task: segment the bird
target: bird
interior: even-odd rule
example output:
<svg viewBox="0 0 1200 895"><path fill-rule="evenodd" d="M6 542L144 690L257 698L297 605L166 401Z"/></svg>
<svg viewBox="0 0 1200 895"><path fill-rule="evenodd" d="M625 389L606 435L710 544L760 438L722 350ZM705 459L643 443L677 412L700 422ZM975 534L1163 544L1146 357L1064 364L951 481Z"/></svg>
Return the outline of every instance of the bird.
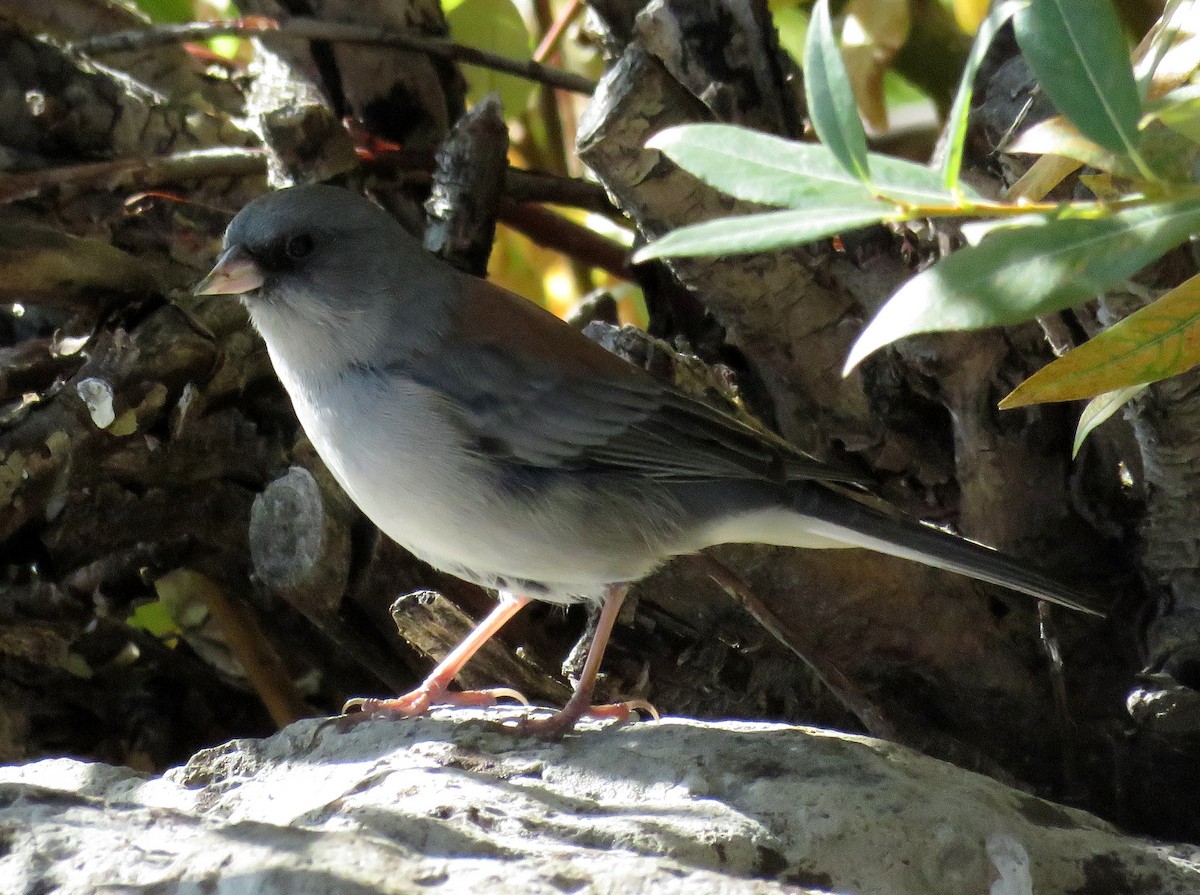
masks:
<svg viewBox="0 0 1200 895"><path fill-rule="evenodd" d="M363 713L415 716L438 704L489 705L509 689L451 692L451 681L473 654L530 600L600 605L593 639L575 690L563 708L548 717L524 716L518 730L550 740L566 734L585 715L623 720L644 703L591 704L600 663L627 589L670 559L724 543L758 543L806 548L863 548L945 569L1092 615L1104 615L1092 597L989 547L868 504L854 496L861 479L695 398L608 351L539 305L484 279L464 274L428 251L397 220L361 193L333 185L307 184L270 192L245 205L229 223L215 267L193 291L200 296L236 296L244 303L312 446L349 497L382 532L430 566L500 593L496 607L412 692L394 698L350 700Z"/></svg>

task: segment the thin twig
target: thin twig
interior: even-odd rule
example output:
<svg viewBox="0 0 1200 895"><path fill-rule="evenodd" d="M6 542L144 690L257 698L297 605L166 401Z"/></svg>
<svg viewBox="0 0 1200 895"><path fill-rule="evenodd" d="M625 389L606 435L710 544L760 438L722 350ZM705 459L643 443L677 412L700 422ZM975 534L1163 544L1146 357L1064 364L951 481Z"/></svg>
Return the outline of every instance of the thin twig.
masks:
<svg viewBox="0 0 1200 895"><path fill-rule="evenodd" d="M745 608L771 634L805 663L844 707L858 719L872 736L902 743L898 730L840 669L826 661L813 641L785 622L765 603L754 594L749 585L722 563L707 554L699 554L693 559L702 565L706 574L719 586Z"/></svg>
<svg viewBox="0 0 1200 895"><path fill-rule="evenodd" d="M1044 601L1038 601L1038 608L1040 640L1046 655L1056 710L1055 721L1062 749L1062 778L1069 788L1077 788L1080 781L1078 757L1063 662L1059 640L1050 604Z"/></svg>
<svg viewBox="0 0 1200 895"><path fill-rule="evenodd" d="M323 40L332 42L383 45L491 69L574 92L591 95L597 85L581 76L526 60L517 60L443 39L404 33L382 28L347 23L331 22L302 17L279 21L263 17L249 17L229 21L158 25L150 28L111 33L75 42L71 47L78 52L93 56L137 50L171 43L201 41L221 36L259 37L268 35L301 40Z"/></svg>
<svg viewBox="0 0 1200 895"><path fill-rule="evenodd" d="M314 714L297 691L280 656L253 614L212 579L198 572L180 569L167 573L159 582L171 581L176 587L189 587L189 594L201 600L218 626L225 643L244 671L248 681L262 701L273 721L281 728L297 720Z"/></svg>
<svg viewBox="0 0 1200 895"><path fill-rule="evenodd" d="M543 88L539 93L538 102L545 134L546 156L543 160L545 167L553 173L566 176L568 172L567 147L558 103L559 97L555 91ZM550 5L550 0L535 0L533 8L538 27L544 30L552 28L554 24L553 14Z"/></svg>
<svg viewBox="0 0 1200 895"><path fill-rule="evenodd" d="M517 202L533 202L577 208L599 214L619 222L627 221L622 212L611 203L605 190L597 183L580 178L559 176L542 171L511 167L506 172L504 189L505 195ZM435 167L433 150L407 148L375 153L361 160L365 170L380 177L396 177L418 173L430 177Z"/></svg>
<svg viewBox="0 0 1200 895"><path fill-rule="evenodd" d="M628 225L628 221L620 210L612 204L605 190L597 183L579 178L558 176L544 172L510 167L506 172L505 195L517 202L533 202L577 208L599 214L618 222Z"/></svg>
<svg viewBox="0 0 1200 895"><path fill-rule="evenodd" d="M1061 357L1075 347L1075 339L1061 314L1038 315L1037 321L1052 350L1056 357Z"/></svg>
<svg viewBox="0 0 1200 895"><path fill-rule="evenodd" d="M582 0L570 0L569 4L558 16L544 35L533 54L533 60L538 63L543 63L554 51L570 23L571 23L583 7Z"/></svg>
<svg viewBox="0 0 1200 895"><path fill-rule="evenodd" d="M564 109L569 108L572 101L555 90L544 87L538 91L537 103L544 132L545 164L549 171L564 176L571 174L570 148L575 144L574 135L568 135L564 123ZM561 34L567 20L562 18L556 20L550 0L534 0L533 11L537 25L543 36L534 55L535 62L544 62L552 47L547 41L556 30ZM592 270L573 258L570 268L576 291L581 295L591 291L593 284ZM573 10L567 9L566 13L571 14Z"/></svg>

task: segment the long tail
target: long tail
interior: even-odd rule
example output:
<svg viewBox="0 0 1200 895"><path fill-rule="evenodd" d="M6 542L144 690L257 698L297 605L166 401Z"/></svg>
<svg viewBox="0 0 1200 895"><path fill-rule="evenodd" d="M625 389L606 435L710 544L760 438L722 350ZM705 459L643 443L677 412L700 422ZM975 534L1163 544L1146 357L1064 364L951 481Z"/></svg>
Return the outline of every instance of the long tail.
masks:
<svg viewBox="0 0 1200 895"><path fill-rule="evenodd" d="M1094 596L1065 585L994 549L948 533L929 525L889 515L852 498L820 485L806 484L794 489L794 510L805 518L809 534L846 546L861 547L965 575L1098 617L1106 617L1106 612L1098 607Z"/></svg>

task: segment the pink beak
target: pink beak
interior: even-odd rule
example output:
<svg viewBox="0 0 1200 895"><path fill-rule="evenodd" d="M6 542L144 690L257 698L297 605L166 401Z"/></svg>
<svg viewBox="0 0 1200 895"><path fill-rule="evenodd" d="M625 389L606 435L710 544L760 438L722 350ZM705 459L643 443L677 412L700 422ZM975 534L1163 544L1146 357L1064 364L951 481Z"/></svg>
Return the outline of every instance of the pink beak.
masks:
<svg viewBox="0 0 1200 895"><path fill-rule="evenodd" d="M213 269L193 290L195 295L240 295L260 288L264 281L263 274L259 266L242 246L235 245L230 247L221 255Z"/></svg>

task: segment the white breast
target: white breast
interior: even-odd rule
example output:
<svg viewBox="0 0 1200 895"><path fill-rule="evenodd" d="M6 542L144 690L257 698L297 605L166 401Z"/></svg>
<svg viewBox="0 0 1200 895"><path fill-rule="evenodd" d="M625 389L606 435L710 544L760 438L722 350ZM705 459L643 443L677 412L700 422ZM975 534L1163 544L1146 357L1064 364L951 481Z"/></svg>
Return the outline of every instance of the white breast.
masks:
<svg viewBox="0 0 1200 895"><path fill-rule="evenodd" d="M520 582L535 582L542 592L529 594L549 599L599 595L606 584L635 580L649 573L665 556L663 544L674 533L648 534L642 525L629 523L647 516L647 500L599 494L566 482L525 500L498 492L494 477L480 460L464 449L465 437L438 396L415 382L360 374L319 377L296 375L273 355L276 370L291 396L298 417L319 455L351 498L382 531L418 557L450 573L490 586L520 588ZM602 502L610 507L607 512L596 512Z"/></svg>
<svg viewBox="0 0 1200 895"><path fill-rule="evenodd" d="M357 505L388 535L410 549L445 539L438 531L448 483L466 476L462 461L461 439L438 410L429 391L412 382L350 373L317 377L298 375L273 358L302 426L327 467Z"/></svg>

